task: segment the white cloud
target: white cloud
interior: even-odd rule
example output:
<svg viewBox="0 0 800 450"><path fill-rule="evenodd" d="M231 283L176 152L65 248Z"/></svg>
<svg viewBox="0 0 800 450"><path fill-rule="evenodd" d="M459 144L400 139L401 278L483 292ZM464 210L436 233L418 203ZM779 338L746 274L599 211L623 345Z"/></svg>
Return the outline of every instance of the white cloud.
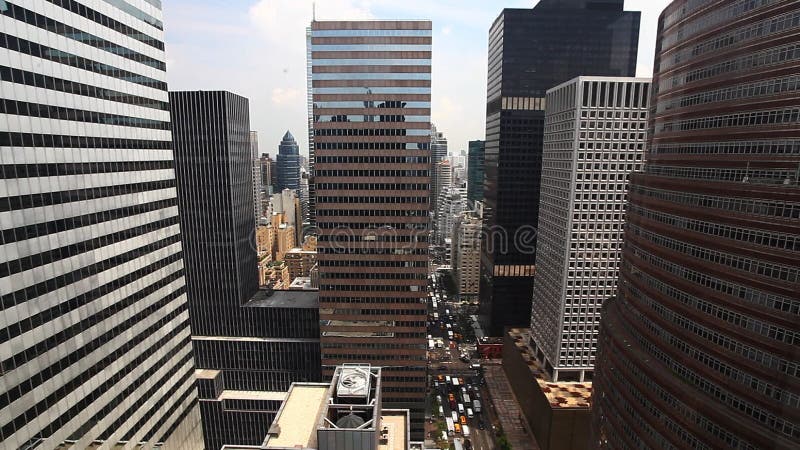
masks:
<svg viewBox="0 0 800 450"><path fill-rule="evenodd" d="M301 93L295 89L273 88L271 99L273 104L278 105L288 104L294 102L299 101L301 97Z"/></svg>

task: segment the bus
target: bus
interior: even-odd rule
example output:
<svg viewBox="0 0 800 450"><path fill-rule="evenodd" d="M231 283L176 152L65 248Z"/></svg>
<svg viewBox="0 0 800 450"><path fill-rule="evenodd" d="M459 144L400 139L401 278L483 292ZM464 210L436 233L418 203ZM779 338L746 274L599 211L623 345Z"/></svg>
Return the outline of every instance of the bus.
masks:
<svg viewBox="0 0 800 450"><path fill-rule="evenodd" d="M450 434L454 433L454 422L452 418L451 417L447 417L446 419L447 429Z"/></svg>

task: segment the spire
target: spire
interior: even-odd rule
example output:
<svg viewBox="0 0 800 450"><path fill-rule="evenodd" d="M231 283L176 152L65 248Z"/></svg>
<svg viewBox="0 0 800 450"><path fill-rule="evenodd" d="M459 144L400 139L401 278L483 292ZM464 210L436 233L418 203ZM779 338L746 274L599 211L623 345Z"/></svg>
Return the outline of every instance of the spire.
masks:
<svg viewBox="0 0 800 450"><path fill-rule="evenodd" d="M289 130L287 130L285 134L282 139L282 140L287 141L295 141L295 139Z"/></svg>

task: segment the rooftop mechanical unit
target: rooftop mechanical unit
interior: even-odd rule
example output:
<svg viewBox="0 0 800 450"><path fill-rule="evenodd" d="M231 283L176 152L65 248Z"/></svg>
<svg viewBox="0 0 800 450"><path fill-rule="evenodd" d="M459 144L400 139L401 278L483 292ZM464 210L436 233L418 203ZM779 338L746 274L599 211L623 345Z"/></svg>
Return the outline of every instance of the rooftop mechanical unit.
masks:
<svg viewBox="0 0 800 450"><path fill-rule="evenodd" d="M370 370L369 366L362 367L354 366L344 366L338 380L336 396L342 398L361 399L365 399L369 398L371 378Z"/></svg>

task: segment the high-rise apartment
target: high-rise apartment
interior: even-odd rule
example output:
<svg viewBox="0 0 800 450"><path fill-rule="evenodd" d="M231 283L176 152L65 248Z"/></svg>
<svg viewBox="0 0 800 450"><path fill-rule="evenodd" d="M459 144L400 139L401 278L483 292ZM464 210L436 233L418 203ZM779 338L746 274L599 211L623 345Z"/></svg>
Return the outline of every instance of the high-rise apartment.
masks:
<svg viewBox="0 0 800 450"><path fill-rule="evenodd" d="M275 192L281 192L285 189L290 189L299 193L300 186L301 168L301 164L298 145L293 135L287 130L279 145L278 152L276 157L277 175L277 184L275 187Z"/></svg>
<svg viewBox="0 0 800 450"><path fill-rule="evenodd" d="M468 146L467 169L467 195L468 207L472 210L475 206L475 202L483 201L484 173L484 164L485 142L480 140L469 141Z"/></svg>
<svg viewBox="0 0 800 450"><path fill-rule="evenodd" d="M536 229L539 212L545 98L546 90L580 75L631 77L635 73L640 13L623 11L623 0L542 0L533 9L505 9L494 22L489 33L487 107L484 192L486 241L483 247L481 309L490 334L500 335L505 326L526 326L530 312L533 275L536 259Z"/></svg>
<svg viewBox="0 0 800 450"><path fill-rule="evenodd" d="M800 108L800 53L798 49L800 5L789 1L718 2L678 0L668 6L659 19L649 127L651 133L645 172L632 176L618 297L604 306L594 386L594 448L692 448L793 449L800 447L800 395L798 345L800 341L800 210L798 115Z"/></svg>
<svg viewBox="0 0 800 450"><path fill-rule="evenodd" d="M615 294L625 215L627 181L632 172L641 170L645 146L650 80L638 78L578 77L548 91L546 101L541 190L538 229L537 269L534 278L531 318L531 347L552 381L590 379L594 365L601 304Z"/></svg>
<svg viewBox="0 0 800 450"><path fill-rule="evenodd" d="M261 442L281 403L274 401L295 381L316 381L320 379L318 294L259 290L258 258L253 220L249 104L246 98L224 91L169 92L172 120L175 161L188 297L205 444L206 449L217 449L224 445L255 445ZM289 249L293 246L294 232L289 235ZM290 192L294 208L297 195Z"/></svg>
<svg viewBox="0 0 800 450"><path fill-rule="evenodd" d="M331 376L336 365L347 362L364 362L383 367L383 403L392 407L411 409L412 437L422 439L426 385L426 286L428 270L428 245L430 182L431 21L314 21L310 28L310 76L312 83L314 162L320 289L322 359L324 375Z"/></svg>
<svg viewBox="0 0 800 450"><path fill-rule="evenodd" d="M482 219L473 212L463 212L458 216L454 226L452 242L452 266L460 301L470 301L477 300L479 292L480 274L480 251L482 223Z"/></svg>
<svg viewBox="0 0 800 450"><path fill-rule="evenodd" d="M77 2L38 2L0 1L0 163L3 172L0 182L0 359L0 440L3 448L87 448L103 445L110 448L122 443L145 447L198 448L192 436L199 433L199 423L172 149L161 10L157 3L148 5L92 0Z"/></svg>

